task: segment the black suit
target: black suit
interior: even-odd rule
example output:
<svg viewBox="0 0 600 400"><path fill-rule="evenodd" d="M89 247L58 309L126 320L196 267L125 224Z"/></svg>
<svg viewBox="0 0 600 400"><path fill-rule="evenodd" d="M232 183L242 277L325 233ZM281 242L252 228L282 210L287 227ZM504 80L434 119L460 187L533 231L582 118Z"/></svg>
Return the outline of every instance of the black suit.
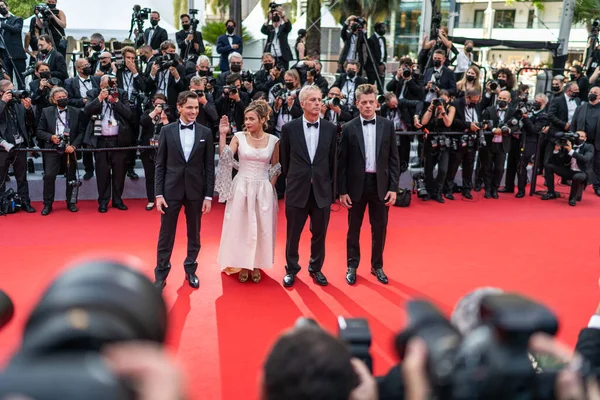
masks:
<svg viewBox="0 0 600 400"><path fill-rule="evenodd" d="M264 52L270 52L273 56L275 58L276 64L281 63L287 71L289 62L293 59L293 56L288 41L288 35L293 27L289 20L281 23L280 22L277 36L275 36L275 28L271 25L263 24L260 32L267 36ZM276 54L272 45L276 38L279 42L280 54Z"/></svg>
<svg viewBox="0 0 600 400"><path fill-rule="evenodd" d="M453 97L457 95L456 79L453 71L444 66L443 66L440 71L439 79L437 80L436 85L441 89L448 91L450 97ZM424 83L423 87L426 87L427 83L431 81L433 74L435 69L433 67L427 69L424 74Z"/></svg>
<svg viewBox="0 0 600 400"><path fill-rule="evenodd" d="M480 153L482 169L486 192L491 191L497 191L504 173L504 167L507 153L510 151L512 135L501 135L502 143L497 143L493 142L494 135L486 135L486 141L487 145L480 148ZM503 120L500 121L497 106L490 106L483 111L482 115L483 121L493 121L493 127L499 127L514 117L515 109L509 106L506 110Z"/></svg>
<svg viewBox="0 0 600 400"><path fill-rule="evenodd" d="M200 250L200 230L203 202L206 196L212 198L214 186L214 147L212 133L209 129L199 124L194 123L194 141L188 160L186 161L180 138L180 123L176 122L163 127L160 134L158 151L156 155L155 188L156 197L163 196L168 206L161 218L161 223L157 253L157 265L155 271L155 276L157 281L166 279L170 270L170 260L174 244L178 217L182 206L185 208L188 241L187 256L184 262L185 271L189 274L195 273L197 266L196 260ZM184 129L186 135L192 134L192 130Z"/></svg>
<svg viewBox="0 0 600 400"><path fill-rule="evenodd" d="M145 90L150 93L150 97L153 97L157 92L160 85L166 92L168 105L173 108L176 108L178 94L184 91L186 86L185 79L185 67L179 63L176 67L180 78L177 82L169 70L157 72L154 78L148 73L146 80L146 85ZM149 70L151 72L151 65Z"/></svg>
<svg viewBox="0 0 600 400"><path fill-rule="evenodd" d="M367 41L375 65L371 62L370 58L366 60L364 67L367 75L368 82L371 84L377 83L377 86L379 93L384 93L382 85L383 85L385 78L385 63L387 59L387 44L385 36L379 36L374 33ZM378 68L383 65L383 72L381 75ZM383 41L383 55L381 51L381 41ZM380 81L376 81L379 74ZM381 85L378 83L381 82Z"/></svg>
<svg viewBox="0 0 600 400"><path fill-rule="evenodd" d="M591 144L585 143L582 146L574 150L573 154L569 156L565 149L561 148L558 153L552 152L544 171L548 189L548 193L554 193L554 173L566 180L572 180L569 199L575 198L580 185L585 184L592 171L592 158L594 155L594 148ZM579 171L572 170L571 163L571 159L575 159Z"/></svg>
<svg viewBox="0 0 600 400"><path fill-rule="evenodd" d="M309 272L317 272L321 270L325 256L325 240L330 214L330 207L334 199L334 185L337 129L336 125L322 119L319 120L318 144L312 163L305 137L303 124L304 118L298 118L283 125L281 133L280 152L280 157L283 173L286 179L286 209L287 229L286 252L286 269L289 274L295 274L300 272L298 247L301 234L307 219L310 215L312 236L311 243L311 255L309 263Z"/></svg>
<svg viewBox="0 0 600 400"><path fill-rule="evenodd" d="M580 331L576 345L576 351L584 357L589 362L593 372L595 373L596 377L600 376L600 329L594 328L585 328Z"/></svg>
<svg viewBox="0 0 600 400"><path fill-rule="evenodd" d="M49 66L52 77L59 78L62 82L69 78L66 61L63 55L54 49L46 55L42 54L40 50L37 55L37 62L46 62Z"/></svg>
<svg viewBox="0 0 600 400"><path fill-rule="evenodd" d="M70 154L54 152L43 152L44 164L44 178L43 197L44 205L52 205L55 195L55 185L56 177L64 160L68 157L70 166L67 170L66 200L69 204L73 188L68 182L76 179L76 162L75 153ZM60 118L69 130L69 143L77 149L81 146L85 132L86 125L84 119L82 110L74 107L68 106L65 113L61 113ZM38 138L45 142L45 147L57 149L57 145L52 142L51 137L56 134L58 111L57 106L52 106L44 109L41 114L36 133Z"/></svg>
<svg viewBox="0 0 600 400"><path fill-rule="evenodd" d="M196 31L193 38L188 51L188 45L185 40L189 34L188 31L181 30L176 33L176 41L178 46L180 50L180 56L182 59L186 58L186 55L195 62L200 54L202 54L205 52L205 48L201 32ZM198 44L198 50L195 49L194 44Z"/></svg>
<svg viewBox="0 0 600 400"><path fill-rule="evenodd" d="M372 229L372 248L371 267L377 269L383 268L383 252L385 243L389 208L385 204L385 199L387 192L397 192L399 176L399 159L393 122L381 117L376 117L376 132L375 153L376 173L370 173L366 172L365 140L363 130L364 124L359 116L344 125L340 144L338 174L338 190L340 195L349 194L352 204L348 212L347 255L349 268L357 268L360 262L360 231L366 207L369 206L369 217Z"/></svg>
<svg viewBox="0 0 600 400"><path fill-rule="evenodd" d="M16 68L15 72L18 77L17 81L19 85L19 89L24 89L24 86L22 74L26 68L26 54L24 50L22 38L23 19L16 16L9 15L2 23L0 28L2 33L3 38L7 48L1 50L2 62L5 70L8 76L13 80L13 65L10 60L9 53Z"/></svg>
<svg viewBox="0 0 600 400"><path fill-rule="evenodd" d="M168 35L167 31L159 26L152 28L148 28L144 31L143 36L139 38L136 44L138 48L139 47L145 44L150 46L154 50L159 50L161 45L164 41L168 40ZM154 28L153 36L150 41L148 40L149 34Z"/></svg>

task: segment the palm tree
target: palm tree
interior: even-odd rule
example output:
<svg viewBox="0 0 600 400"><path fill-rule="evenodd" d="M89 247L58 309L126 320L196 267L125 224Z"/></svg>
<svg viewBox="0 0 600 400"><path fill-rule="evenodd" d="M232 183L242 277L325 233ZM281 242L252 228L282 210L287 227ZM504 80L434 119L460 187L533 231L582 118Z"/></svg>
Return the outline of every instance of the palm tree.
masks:
<svg viewBox="0 0 600 400"><path fill-rule="evenodd" d="M573 23L581 23L585 24L590 33L594 22L596 21L600 15L600 0L576 0L575 9L574 7Z"/></svg>
<svg viewBox="0 0 600 400"><path fill-rule="evenodd" d="M321 29L321 0L307 0L306 22L307 34L306 42L305 47L305 55L308 50L316 49L320 53L321 46L320 42L321 36L320 28Z"/></svg>
<svg viewBox="0 0 600 400"><path fill-rule="evenodd" d="M399 0L328 0L333 14L342 23L349 15L361 16L370 20L381 21L389 20L392 10L399 6Z"/></svg>
<svg viewBox="0 0 600 400"><path fill-rule="evenodd" d="M225 17L228 13L229 12L229 8L230 0L208 0L207 3L210 6L213 13L219 13L220 19L221 21L225 21ZM239 1L241 0L237 0L235 1Z"/></svg>

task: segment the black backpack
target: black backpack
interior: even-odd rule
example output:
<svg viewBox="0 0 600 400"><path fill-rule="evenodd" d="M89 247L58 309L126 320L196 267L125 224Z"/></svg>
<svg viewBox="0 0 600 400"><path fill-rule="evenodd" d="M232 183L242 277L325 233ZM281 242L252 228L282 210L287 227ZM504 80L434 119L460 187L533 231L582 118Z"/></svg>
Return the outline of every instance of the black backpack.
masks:
<svg viewBox="0 0 600 400"><path fill-rule="evenodd" d="M21 203L20 196L16 193L15 193L13 189L9 189L0 196L0 215L4 215L11 214L18 212L21 208Z"/></svg>

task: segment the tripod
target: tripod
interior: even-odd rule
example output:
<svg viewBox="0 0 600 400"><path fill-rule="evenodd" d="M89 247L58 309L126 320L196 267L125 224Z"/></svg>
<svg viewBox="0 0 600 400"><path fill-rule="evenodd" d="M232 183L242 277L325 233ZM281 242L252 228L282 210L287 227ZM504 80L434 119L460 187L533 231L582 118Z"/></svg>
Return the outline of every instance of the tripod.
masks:
<svg viewBox="0 0 600 400"><path fill-rule="evenodd" d="M378 65L373 58L369 44L364 32L362 29L358 31L358 48L360 49L361 44L364 43L367 55L368 60L375 69L375 73L377 82L379 87L383 89L383 83L379 74L377 67ZM356 50L359 51L361 50Z"/></svg>

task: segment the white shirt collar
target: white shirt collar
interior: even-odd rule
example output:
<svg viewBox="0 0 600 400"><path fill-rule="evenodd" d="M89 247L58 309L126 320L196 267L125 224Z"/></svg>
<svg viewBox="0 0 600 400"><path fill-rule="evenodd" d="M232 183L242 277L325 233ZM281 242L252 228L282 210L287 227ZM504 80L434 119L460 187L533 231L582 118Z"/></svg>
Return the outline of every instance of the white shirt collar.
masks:
<svg viewBox="0 0 600 400"><path fill-rule="evenodd" d="M361 123L361 124L365 121L369 121L376 120L376 116L377 117L375 114L372 119L367 120L360 115Z"/></svg>

